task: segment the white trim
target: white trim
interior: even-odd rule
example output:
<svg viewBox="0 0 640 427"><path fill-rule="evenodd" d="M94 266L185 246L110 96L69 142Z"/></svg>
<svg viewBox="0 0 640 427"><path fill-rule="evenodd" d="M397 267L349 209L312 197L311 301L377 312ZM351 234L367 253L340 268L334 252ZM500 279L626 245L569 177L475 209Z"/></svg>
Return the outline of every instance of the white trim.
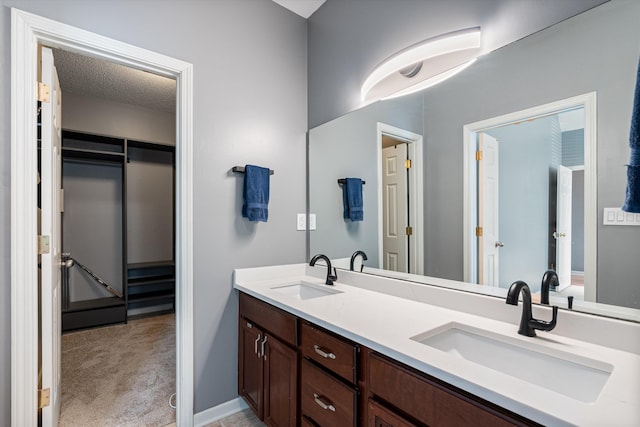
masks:
<svg viewBox="0 0 640 427"><path fill-rule="evenodd" d="M411 274L424 275L424 211L423 196L424 192L423 169L424 158L423 153L423 136L406 130L383 123L377 122L377 169L378 229L378 264L381 269L383 265L383 239L382 172L382 138L383 134L401 139L407 142L409 159L412 159L412 166L409 172L410 199L414 202L409 206L409 216L413 229L414 239L410 239L410 260Z"/></svg>
<svg viewBox="0 0 640 427"><path fill-rule="evenodd" d="M249 408L245 401L240 397L236 398L195 414L194 419L194 427L202 427L226 417Z"/></svg>
<svg viewBox="0 0 640 427"><path fill-rule="evenodd" d="M11 395L12 427L37 426L36 392L38 381L38 308L37 303L36 208L37 204L36 183L36 111L35 84L37 77L37 43L53 47L60 47L89 56L102 58L127 66L175 78L177 82L176 182L176 368L178 409L176 415L179 426L193 425L194 389L193 305L192 224L193 187L192 166L193 77L191 64L16 9L12 8L12 29L11 76L12 80L11 119L11 330Z"/></svg>
<svg viewBox="0 0 640 427"><path fill-rule="evenodd" d="M478 204L474 202L476 169L475 162L471 162L475 148L476 134L481 131L523 120L548 115L558 111L581 107L584 107L584 131L585 205L585 252L584 256L585 274L585 301L595 302L596 298L597 264L597 112L597 95L595 91L585 94L519 111L469 124L463 127L463 141L464 189L463 193L464 201L463 217L464 259L464 281L477 283L475 275L476 269L471 268L476 248L474 231L476 225L475 206Z"/></svg>

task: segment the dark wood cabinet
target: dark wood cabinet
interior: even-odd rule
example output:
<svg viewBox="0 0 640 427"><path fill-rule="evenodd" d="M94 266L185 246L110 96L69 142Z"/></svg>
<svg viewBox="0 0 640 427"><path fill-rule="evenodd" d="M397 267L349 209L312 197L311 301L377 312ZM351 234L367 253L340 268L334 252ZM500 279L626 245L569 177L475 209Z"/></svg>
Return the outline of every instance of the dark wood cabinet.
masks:
<svg viewBox="0 0 640 427"><path fill-rule="evenodd" d="M238 391L256 415L269 426L279 427L296 426L298 415L298 350L291 345L296 343L297 318L242 293L240 293Z"/></svg>
<svg viewBox="0 0 640 427"><path fill-rule="evenodd" d="M368 366L369 372L367 378L371 396L384 403L395 410L391 413L404 414L422 424L432 426L464 426L483 427L532 426L537 424L470 394L457 389L452 386L381 355L371 352L369 356ZM378 425L371 423L371 414L368 415L370 420L369 426Z"/></svg>
<svg viewBox="0 0 640 427"><path fill-rule="evenodd" d="M521 426L539 426L534 422L356 343L301 319L241 292L240 298L239 357L239 393L261 420L270 426L288 426L343 427L354 426L387 427L464 426L482 427Z"/></svg>
<svg viewBox="0 0 640 427"><path fill-rule="evenodd" d="M407 420L399 415L370 399L369 398L367 407L368 415L368 421L367 425L370 427L417 427L417 424Z"/></svg>
<svg viewBox="0 0 640 427"><path fill-rule="evenodd" d="M267 333L266 338L264 354L264 420L267 425L274 426L296 426L297 410L297 375L298 355L295 351Z"/></svg>
<svg viewBox="0 0 640 427"><path fill-rule="evenodd" d="M328 373L307 359L303 359L301 366L301 411L303 415L319 425L325 427L341 427L356 426L357 400L358 394L356 390Z"/></svg>
<svg viewBox="0 0 640 427"><path fill-rule="evenodd" d="M239 393L244 399L256 415L262 420L263 416L263 362L259 355L258 350L260 343L264 336L264 332L260 330L249 321L241 317L239 327Z"/></svg>

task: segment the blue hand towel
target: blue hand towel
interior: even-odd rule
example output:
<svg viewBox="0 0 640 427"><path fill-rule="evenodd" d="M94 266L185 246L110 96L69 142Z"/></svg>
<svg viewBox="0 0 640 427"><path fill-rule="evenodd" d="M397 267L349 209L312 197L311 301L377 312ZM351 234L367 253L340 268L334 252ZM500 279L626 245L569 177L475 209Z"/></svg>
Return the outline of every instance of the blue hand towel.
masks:
<svg viewBox="0 0 640 427"><path fill-rule="evenodd" d="M269 186L270 169L252 165L245 165L245 174L243 188L243 198L242 217L248 218L251 221L256 221L267 222L268 218Z"/></svg>
<svg viewBox="0 0 640 427"><path fill-rule="evenodd" d="M352 221L363 221L364 214L363 209L362 180L358 178L346 178L345 182L343 185L343 217Z"/></svg>
<svg viewBox="0 0 640 427"><path fill-rule="evenodd" d="M627 185L625 197L625 201L623 205L622 210L627 212L640 213L640 61L639 61L637 73L633 110L631 121L630 134L630 161L628 165L627 176Z"/></svg>

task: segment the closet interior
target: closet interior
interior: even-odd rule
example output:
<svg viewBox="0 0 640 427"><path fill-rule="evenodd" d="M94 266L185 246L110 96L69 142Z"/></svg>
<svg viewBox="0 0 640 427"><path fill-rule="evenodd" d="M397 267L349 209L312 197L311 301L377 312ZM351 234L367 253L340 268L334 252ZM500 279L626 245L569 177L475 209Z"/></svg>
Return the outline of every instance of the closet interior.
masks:
<svg viewBox="0 0 640 427"><path fill-rule="evenodd" d="M62 305L62 332L117 323L126 323L130 318L175 311L175 264L174 260L175 232L175 146L155 142L103 135L66 129L62 133L62 185L63 189L62 242L63 259L71 260L63 270Z"/></svg>

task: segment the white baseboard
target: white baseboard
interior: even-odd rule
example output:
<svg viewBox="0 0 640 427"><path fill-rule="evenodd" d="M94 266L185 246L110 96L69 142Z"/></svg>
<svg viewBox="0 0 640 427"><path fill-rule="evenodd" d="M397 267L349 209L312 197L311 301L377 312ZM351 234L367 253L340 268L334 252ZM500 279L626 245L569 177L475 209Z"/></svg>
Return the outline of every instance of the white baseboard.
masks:
<svg viewBox="0 0 640 427"><path fill-rule="evenodd" d="M248 408L248 406L240 396L236 398L200 412L194 415L194 427L202 427L228 416Z"/></svg>

